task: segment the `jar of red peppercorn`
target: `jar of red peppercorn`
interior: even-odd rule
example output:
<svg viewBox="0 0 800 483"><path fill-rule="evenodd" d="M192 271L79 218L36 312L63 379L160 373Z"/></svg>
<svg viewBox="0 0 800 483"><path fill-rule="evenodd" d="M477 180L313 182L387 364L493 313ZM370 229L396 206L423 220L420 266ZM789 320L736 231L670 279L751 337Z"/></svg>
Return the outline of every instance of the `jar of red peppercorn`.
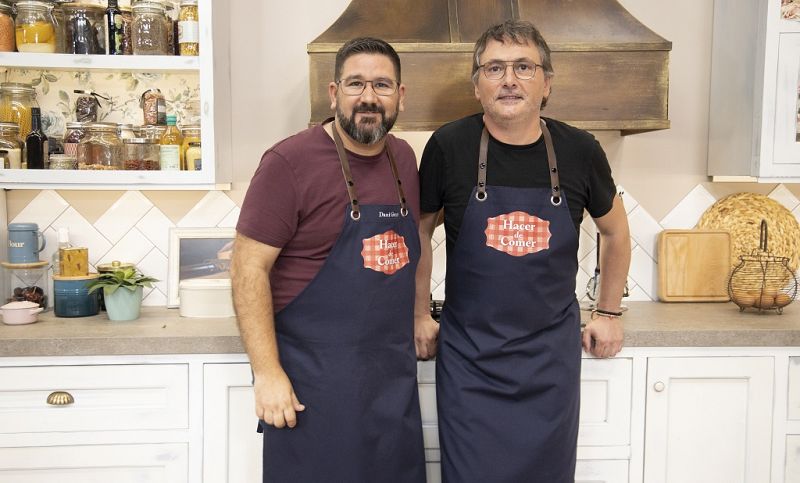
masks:
<svg viewBox="0 0 800 483"><path fill-rule="evenodd" d="M75 122L66 122L66 128L63 140L64 154L77 157L77 147L80 141L85 136L85 123Z"/></svg>
<svg viewBox="0 0 800 483"><path fill-rule="evenodd" d="M155 140L143 138L129 138L123 140L124 146L124 161L123 165L125 170L160 170L160 144Z"/></svg>

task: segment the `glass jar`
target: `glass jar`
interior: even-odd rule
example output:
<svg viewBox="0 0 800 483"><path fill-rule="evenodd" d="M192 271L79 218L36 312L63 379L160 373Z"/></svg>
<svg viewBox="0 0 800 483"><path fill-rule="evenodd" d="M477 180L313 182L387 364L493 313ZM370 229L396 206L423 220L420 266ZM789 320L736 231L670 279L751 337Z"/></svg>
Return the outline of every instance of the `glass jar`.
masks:
<svg viewBox="0 0 800 483"><path fill-rule="evenodd" d="M6 156L9 165L4 169L21 169L22 154L24 143L19 134L19 126L15 123L6 123L0 122L0 149L7 151Z"/></svg>
<svg viewBox="0 0 800 483"><path fill-rule="evenodd" d="M78 169L85 170L115 170L122 169L122 157L123 145L117 134L117 125L112 123L88 123L86 127L86 134L77 147L77 153Z"/></svg>
<svg viewBox="0 0 800 483"><path fill-rule="evenodd" d="M0 83L0 122L15 122L19 127L20 131L19 135L23 140L31 130L31 107L39 107L35 99L35 90L30 84L14 83Z"/></svg>
<svg viewBox="0 0 800 483"><path fill-rule="evenodd" d="M156 142L160 142L161 137L166 130L167 125L146 125L138 127L138 137L154 140Z"/></svg>
<svg viewBox="0 0 800 483"><path fill-rule="evenodd" d="M202 155L201 142L190 142L185 152L184 161L185 159L186 168L184 169L191 171L202 171L202 160L201 162Z"/></svg>
<svg viewBox="0 0 800 483"><path fill-rule="evenodd" d="M64 16L64 33L65 53L82 54L105 54L105 8L95 5L76 3L62 5Z"/></svg>
<svg viewBox="0 0 800 483"><path fill-rule="evenodd" d="M123 142L126 139L136 138L136 135L132 124L118 124L117 127L118 135Z"/></svg>
<svg viewBox="0 0 800 483"><path fill-rule="evenodd" d="M51 154L49 158L50 164L48 169L57 170L73 170L78 169L76 156L71 156L64 154Z"/></svg>
<svg viewBox="0 0 800 483"><path fill-rule="evenodd" d="M160 170L160 165L159 157L160 151L160 144L155 140L143 138L132 138L123 140L124 146L124 170Z"/></svg>
<svg viewBox="0 0 800 483"><path fill-rule="evenodd" d="M166 104L165 97L158 88L152 88L145 91L140 98L140 106L143 112L143 124L148 125L166 125Z"/></svg>
<svg viewBox="0 0 800 483"><path fill-rule="evenodd" d="M71 156L77 157L77 147L80 141L85 136L85 123L77 122L68 122L66 125L66 129L63 140L64 154Z"/></svg>
<svg viewBox="0 0 800 483"><path fill-rule="evenodd" d="M14 264L6 262L0 262L3 270L4 282L4 286L8 291L5 295L3 303L18 301L27 301L37 303L41 307L46 309L48 305L48 297L49 279L48 275L49 267L49 263L44 261L25 264Z"/></svg>
<svg viewBox="0 0 800 483"><path fill-rule="evenodd" d="M0 0L0 52L15 52L15 32L14 21L12 15L12 9L10 5L3 0Z"/></svg>
<svg viewBox="0 0 800 483"><path fill-rule="evenodd" d="M199 20L197 0L181 0L178 20L178 32L179 54L182 56L195 56L199 55Z"/></svg>
<svg viewBox="0 0 800 483"><path fill-rule="evenodd" d="M183 141L181 147L181 159L183 159L186 165L186 152L189 146L189 143L200 143L200 136L201 132L200 125L196 124L188 124L183 126L182 127L181 132L183 137ZM185 169L191 170L193 169L183 165L180 169L187 170Z"/></svg>
<svg viewBox="0 0 800 483"><path fill-rule="evenodd" d="M128 7L120 7L122 24L122 36L120 45L120 49L123 55L133 55L132 42L132 10Z"/></svg>
<svg viewBox="0 0 800 483"><path fill-rule="evenodd" d="M165 7L160 2L138 2L132 5L133 16L131 29L132 37L132 49L134 55L167 55L172 53L169 48L169 39L171 26L167 20Z"/></svg>
<svg viewBox="0 0 800 483"><path fill-rule="evenodd" d="M95 94L91 91L83 90L74 90L73 92L78 95L75 101L75 117L77 122L87 123L98 121L98 113L100 105L99 101Z"/></svg>
<svg viewBox="0 0 800 483"><path fill-rule="evenodd" d="M15 26L16 45L18 52L54 53L56 49L56 22L52 14L52 3L41 1L30 0L16 2L16 8L17 12Z"/></svg>

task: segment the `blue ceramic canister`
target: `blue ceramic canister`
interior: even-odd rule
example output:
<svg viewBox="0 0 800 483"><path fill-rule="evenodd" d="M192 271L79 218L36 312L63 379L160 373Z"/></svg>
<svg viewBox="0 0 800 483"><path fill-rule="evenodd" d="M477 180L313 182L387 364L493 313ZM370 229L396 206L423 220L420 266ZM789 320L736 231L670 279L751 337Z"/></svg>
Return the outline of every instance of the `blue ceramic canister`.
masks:
<svg viewBox="0 0 800 483"><path fill-rule="evenodd" d="M86 276L53 276L54 296L54 312L57 317L83 317L97 315L99 311L99 304L97 291L89 294L87 286L89 282L100 276L96 273L91 273Z"/></svg>

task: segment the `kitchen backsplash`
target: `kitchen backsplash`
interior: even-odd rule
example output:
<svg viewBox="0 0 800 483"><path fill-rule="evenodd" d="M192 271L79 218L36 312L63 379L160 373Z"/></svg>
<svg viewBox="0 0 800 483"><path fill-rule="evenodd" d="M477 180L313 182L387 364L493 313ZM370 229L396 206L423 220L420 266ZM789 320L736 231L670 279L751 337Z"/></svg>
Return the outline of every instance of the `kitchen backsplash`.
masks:
<svg viewBox="0 0 800 483"><path fill-rule="evenodd" d="M235 227L240 207L224 192L210 191L175 223L146 196L137 191L127 191L92 223L55 191L44 189L9 222L36 222L47 238L47 246L42 255L43 259L49 259L56 245L56 229L63 226L69 227L72 244L89 248L90 263L94 265L118 260L136 263L145 273L161 280L154 288L145 294L144 305L166 305L168 253L168 235L170 227ZM626 300L657 300L657 237L662 229L692 228L705 210L716 201L715 197L701 185L697 185L662 220L656 220L636 200L633 194L621 187L631 229L632 257L628 283L630 295ZM581 227L578 257L580 267L576 282L576 294L580 300L584 301L587 284L594 272L596 261L595 231L593 222L587 217ZM446 261L443 227L439 226L434 235L434 260L432 276L433 298L443 299ZM769 196L784 205L800 220L800 200L783 185L778 185Z"/></svg>

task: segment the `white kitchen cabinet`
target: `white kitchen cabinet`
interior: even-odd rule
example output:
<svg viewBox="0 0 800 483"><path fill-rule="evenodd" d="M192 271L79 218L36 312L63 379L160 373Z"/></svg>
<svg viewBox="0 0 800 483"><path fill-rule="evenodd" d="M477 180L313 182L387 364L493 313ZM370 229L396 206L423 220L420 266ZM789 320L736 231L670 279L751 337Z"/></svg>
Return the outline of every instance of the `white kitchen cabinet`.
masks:
<svg viewBox="0 0 800 483"><path fill-rule="evenodd" d="M257 424L254 408L252 385L252 376L249 364L245 363L235 364L208 364L204 365L203 386L205 408L204 412L203 453L203 481L209 483L260 483L262 479L262 435L256 432Z"/></svg>
<svg viewBox="0 0 800 483"><path fill-rule="evenodd" d="M577 460L576 467L575 483L628 483L628 460Z"/></svg>
<svg viewBox="0 0 800 483"><path fill-rule="evenodd" d="M789 357L788 382L788 393L787 416L788 420L800 421L800 357Z"/></svg>
<svg viewBox="0 0 800 483"><path fill-rule="evenodd" d="M789 435L786 439L786 458L785 479L785 483L800 483L800 435Z"/></svg>
<svg viewBox="0 0 800 483"><path fill-rule="evenodd" d="M762 483L770 481L774 366L774 359L770 357L657 357L648 359L644 462L644 481L648 483Z"/></svg>
<svg viewBox="0 0 800 483"><path fill-rule="evenodd" d="M714 0L714 12L709 123L708 174L718 181L798 182L800 177L800 138L798 131L798 85L800 79L800 22L782 19L780 12L781 1L775 0Z"/></svg>
<svg viewBox="0 0 800 483"><path fill-rule="evenodd" d="M200 114L203 164L201 171L167 171L25 170L0 170L0 188L15 189L87 189L186 190L229 189L231 178L231 123L229 31L230 27L229 2L206 0L199 0L200 22L200 55L196 57L166 56L120 56L22 53L0 53L0 72L10 69L34 69L67 71L77 75L82 72L133 72L144 73L157 72L190 73L196 78L200 88ZM51 89L48 96L58 96L58 89Z"/></svg>

